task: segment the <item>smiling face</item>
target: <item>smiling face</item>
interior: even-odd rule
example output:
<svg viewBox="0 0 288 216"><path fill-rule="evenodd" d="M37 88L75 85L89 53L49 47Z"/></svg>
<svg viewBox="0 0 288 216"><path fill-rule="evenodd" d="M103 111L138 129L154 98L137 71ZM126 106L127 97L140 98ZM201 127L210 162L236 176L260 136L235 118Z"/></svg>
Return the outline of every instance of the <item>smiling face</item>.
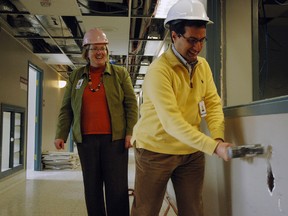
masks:
<svg viewBox="0 0 288 216"><path fill-rule="evenodd" d="M188 63L195 62L197 59L198 54L199 54L203 47L206 37L206 27L204 26L199 27L195 26L185 26L185 31L184 35L178 34L174 31L170 32L176 49Z"/></svg>
<svg viewBox="0 0 288 216"><path fill-rule="evenodd" d="M89 46L88 53L88 57L90 61L90 65L97 68L105 66L107 61L108 61L108 52L106 44L92 44Z"/></svg>

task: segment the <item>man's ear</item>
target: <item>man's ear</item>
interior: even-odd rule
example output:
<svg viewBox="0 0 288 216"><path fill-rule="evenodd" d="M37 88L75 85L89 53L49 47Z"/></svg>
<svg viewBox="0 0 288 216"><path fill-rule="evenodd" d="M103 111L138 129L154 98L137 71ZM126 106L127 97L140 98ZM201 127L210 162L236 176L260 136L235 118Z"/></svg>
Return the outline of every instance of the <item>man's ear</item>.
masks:
<svg viewBox="0 0 288 216"><path fill-rule="evenodd" d="M173 43L178 36L179 38L179 35L174 31L171 32L171 37L173 41Z"/></svg>

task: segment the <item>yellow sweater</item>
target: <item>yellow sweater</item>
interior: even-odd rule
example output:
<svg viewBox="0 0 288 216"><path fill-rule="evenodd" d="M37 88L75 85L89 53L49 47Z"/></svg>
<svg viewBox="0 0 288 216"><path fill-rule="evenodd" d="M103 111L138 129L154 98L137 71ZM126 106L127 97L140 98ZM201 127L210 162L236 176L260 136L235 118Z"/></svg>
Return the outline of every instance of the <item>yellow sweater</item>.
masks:
<svg viewBox="0 0 288 216"><path fill-rule="evenodd" d="M163 54L150 65L143 84L143 101L140 112L141 117L138 121L133 130L132 144L136 140L136 147L141 148L160 153L177 155L182 154L190 154L200 150L208 154L212 155L218 142L213 139L220 138L224 139L224 117L222 109L221 100L217 93L210 68L207 62L204 58L198 57L198 63L194 66L192 80L193 88L190 87L190 77L187 69L179 60L175 55L171 48ZM206 121L211 135L210 137L200 132L200 126L201 118L198 103L203 100L207 111Z"/></svg>

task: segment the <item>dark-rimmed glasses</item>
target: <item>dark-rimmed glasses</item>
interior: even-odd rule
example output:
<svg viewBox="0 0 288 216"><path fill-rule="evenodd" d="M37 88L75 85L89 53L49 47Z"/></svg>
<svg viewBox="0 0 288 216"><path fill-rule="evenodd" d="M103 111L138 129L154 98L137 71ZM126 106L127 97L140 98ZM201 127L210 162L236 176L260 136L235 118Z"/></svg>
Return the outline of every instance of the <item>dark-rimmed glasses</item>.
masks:
<svg viewBox="0 0 288 216"><path fill-rule="evenodd" d="M178 35L181 36L185 39L186 39L186 40L189 44L193 45L193 46L197 44L199 42L202 46L207 40L207 38L206 37L199 39L192 37L188 37L188 38L181 34Z"/></svg>

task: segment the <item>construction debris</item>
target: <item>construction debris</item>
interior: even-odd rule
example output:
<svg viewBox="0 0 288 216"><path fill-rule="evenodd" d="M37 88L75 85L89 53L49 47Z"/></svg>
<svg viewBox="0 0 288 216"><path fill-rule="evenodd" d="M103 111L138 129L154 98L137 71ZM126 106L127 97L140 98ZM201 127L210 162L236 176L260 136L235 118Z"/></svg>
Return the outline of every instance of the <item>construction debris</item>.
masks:
<svg viewBox="0 0 288 216"><path fill-rule="evenodd" d="M43 169L52 169L56 170L71 169L78 169L76 168L80 167L80 163L78 154L69 152L43 152L42 155L42 159Z"/></svg>

